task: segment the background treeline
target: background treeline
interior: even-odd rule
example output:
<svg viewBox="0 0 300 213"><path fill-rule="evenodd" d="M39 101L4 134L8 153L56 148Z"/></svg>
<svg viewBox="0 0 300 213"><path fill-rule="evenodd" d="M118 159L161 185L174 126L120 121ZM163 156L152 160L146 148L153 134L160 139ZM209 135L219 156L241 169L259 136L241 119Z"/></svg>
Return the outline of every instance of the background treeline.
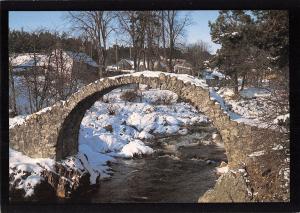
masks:
<svg viewBox="0 0 300 213"><path fill-rule="evenodd" d="M71 37L68 33L64 32L60 33L51 31L45 29L41 29L36 31L30 32L25 31L21 30L13 30L9 31L9 47L10 53L14 53L18 54L25 53L44 53L54 49L60 47L67 51L80 52L84 52L96 61L99 61L96 48L91 41L87 41L87 40L81 37ZM205 42L200 41L190 44L185 44L173 49L174 58L181 59L185 59L189 61L193 66L198 67L202 66L204 60L210 59L211 55L209 52L209 47ZM118 45L114 44L106 49L107 54L106 65L110 65L114 64L121 59L132 59L133 49L132 47L126 46L124 44ZM171 48L165 47L158 47L158 55L163 56L165 52L169 52Z"/></svg>
<svg viewBox="0 0 300 213"><path fill-rule="evenodd" d="M29 32L22 30L9 30L9 51L16 53L24 53L43 52L53 48L59 42L65 45L64 46L65 50L74 51L79 51L83 41L79 38L74 37L70 37L66 32L61 33L53 32L43 29L37 30L33 32Z"/></svg>

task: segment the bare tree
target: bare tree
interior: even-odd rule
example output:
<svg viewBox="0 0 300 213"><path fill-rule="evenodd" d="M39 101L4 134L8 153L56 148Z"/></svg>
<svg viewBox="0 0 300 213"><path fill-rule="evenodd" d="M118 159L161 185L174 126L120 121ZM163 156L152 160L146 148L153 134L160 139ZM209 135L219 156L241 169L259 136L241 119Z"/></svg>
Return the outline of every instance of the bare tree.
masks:
<svg viewBox="0 0 300 213"><path fill-rule="evenodd" d="M159 47L160 43L160 37L162 36L161 27L160 17L160 13L155 11L147 11L145 15L146 15L146 29L145 34L146 32L146 37L145 44L147 48L146 54L147 58L147 69L148 69L152 70L154 67L154 63L156 60L160 61Z"/></svg>
<svg viewBox="0 0 300 213"><path fill-rule="evenodd" d="M119 24L119 28L121 32L126 33L128 37L128 45L132 45L134 66L135 69L138 70L138 58L140 50L140 45L139 41L141 40L141 35L139 35L141 32L141 27L138 27L139 22L138 18L139 12L137 11L122 11L117 14Z"/></svg>
<svg viewBox="0 0 300 213"><path fill-rule="evenodd" d="M186 45L183 51L184 53L184 58L190 62L194 69L193 70L198 72L199 71L203 69L204 69L204 61L208 60L210 57L209 49L209 45L207 43L200 40L194 43ZM193 73L194 75L199 73Z"/></svg>
<svg viewBox="0 0 300 213"><path fill-rule="evenodd" d="M166 49L166 45L165 30L165 11L161 11L161 28L162 36L162 40L163 54L165 60L167 56Z"/></svg>
<svg viewBox="0 0 300 213"><path fill-rule="evenodd" d="M14 78L13 73L13 67L12 60L16 58L16 54L11 54L11 56L9 58L9 107L12 109L13 113L13 114L17 114L16 98L16 91Z"/></svg>
<svg viewBox="0 0 300 213"><path fill-rule="evenodd" d="M168 57L169 61L168 65L171 72L173 70L173 66L172 62L174 55L173 57L174 50L179 38L184 32L184 28L190 24L188 16L183 16L185 17L180 18L180 13L177 11L173 11L166 11L166 26L165 28L169 43L169 48Z"/></svg>
<svg viewBox="0 0 300 213"><path fill-rule="evenodd" d="M114 29L112 25L113 20L115 16L113 12L107 11L81 11L79 12L69 12L69 17L70 22L74 24L74 29L78 30L89 37L96 47L98 56L98 62L100 66L99 69L99 77L102 77L105 70L107 57L107 50L108 36Z"/></svg>

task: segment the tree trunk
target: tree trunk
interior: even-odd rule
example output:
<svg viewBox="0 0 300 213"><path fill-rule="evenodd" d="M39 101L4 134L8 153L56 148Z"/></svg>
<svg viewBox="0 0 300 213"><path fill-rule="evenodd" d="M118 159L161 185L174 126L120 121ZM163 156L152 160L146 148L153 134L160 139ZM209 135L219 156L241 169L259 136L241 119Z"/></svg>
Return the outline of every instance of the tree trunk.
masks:
<svg viewBox="0 0 300 213"><path fill-rule="evenodd" d="M234 78L234 91L235 95L238 95L239 90L238 89L238 76L236 72L235 71Z"/></svg>
<svg viewBox="0 0 300 213"><path fill-rule="evenodd" d="M143 50L143 59L144 69L147 69L148 63L146 67L146 59L145 50Z"/></svg>
<svg viewBox="0 0 300 213"><path fill-rule="evenodd" d="M173 72L172 60L173 58L173 47L174 45L172 39L171 39L170 43L169 58L169 66L170 72Z"/></svg>
<svg viewBox="0 0 300 213"><path fill-rule="evenodd" d="M166 47L165 42L166 44L165 39L165 30L164 21L165 23L164 19L165 19L164 15L164 11L162 11L162 35L163 49L164 59L166 60L167 55L166 52Z"/></svg>
<svg viewBox="0 0 300 213"><path fill-rule="evenodd" d="M103 64L102 66L101 52L101 51L98 50L98 66L99 64L98 70L98 74L99 78L102 78L103 74L102 69Z"/></svg>
<svg viewBox="0 0 300 213"><path fill-rule="evenodd" d="M12 92L12 106L14 113L17 113L16 100L16 96L15 89L14 80L12 72L12 68L9 73L10 75L10 80Z"/></svg>
<svg viewBox="0 0 300 213"><path fill-rule="evenodd" d="M241 92L244 88L244 87L246 79L246 75L244 74L242 79Z"/></svg>

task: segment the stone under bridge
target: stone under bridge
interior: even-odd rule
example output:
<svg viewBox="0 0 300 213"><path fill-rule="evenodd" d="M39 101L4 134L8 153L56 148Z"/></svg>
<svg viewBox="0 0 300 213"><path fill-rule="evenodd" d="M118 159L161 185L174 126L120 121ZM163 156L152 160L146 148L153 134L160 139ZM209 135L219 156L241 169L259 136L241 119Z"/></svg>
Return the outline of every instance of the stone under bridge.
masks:
<svg viewBox="0 0 300 213"><path fill-rule="evenodd" d="M262 142L259 136L266 129L259 129L256 127L247 125L230 120L229 115L220 108L220 104L210 99L210 95L208 87L202 80L186 75L175 74L149 71L141 72L100 79L82 88L77 92L73 94L65 101L60 101L51 107L48 107L27 117L24 123L13 127L9 129L10 147L34 158L42 157L60 160L78 152L78 138L81 121L87 109L88 109L105 94L116 88L129 84L146 84L153 88L157 88L169 90L175 92L182 100L190 103L197 109L209 117L221 135L229 162L234 162L241 161L250 153L256 150L252 149ZM275 137L275 133L271 136Z"/></svg>

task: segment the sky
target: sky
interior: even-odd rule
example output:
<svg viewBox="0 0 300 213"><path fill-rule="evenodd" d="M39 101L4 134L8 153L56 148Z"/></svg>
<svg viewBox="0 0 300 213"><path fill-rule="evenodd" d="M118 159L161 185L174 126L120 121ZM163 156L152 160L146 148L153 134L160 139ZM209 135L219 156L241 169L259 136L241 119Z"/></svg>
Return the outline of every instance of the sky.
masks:
<svg viewBox="0 0 300 213"><path fill-rule="evenodd" d="M9 13L9 25L10 29L19 29L19 31L22 27L24 31L33 31L39 28L45 28L50 30L63 31L71 32L71 24L67 22L66 17L67 12L63 11L14 11ZM187 14L190 15L192 24L186 28L185 35L186 36L185 43L192 43L201 40L206 42L209 44L211 52L214 53L221 46L216 44L211 41L210 32L208 25L208 21L214 21L218 15L218 11L214 10L203 10L199 11L183 11L183 14Z"/></svg>

